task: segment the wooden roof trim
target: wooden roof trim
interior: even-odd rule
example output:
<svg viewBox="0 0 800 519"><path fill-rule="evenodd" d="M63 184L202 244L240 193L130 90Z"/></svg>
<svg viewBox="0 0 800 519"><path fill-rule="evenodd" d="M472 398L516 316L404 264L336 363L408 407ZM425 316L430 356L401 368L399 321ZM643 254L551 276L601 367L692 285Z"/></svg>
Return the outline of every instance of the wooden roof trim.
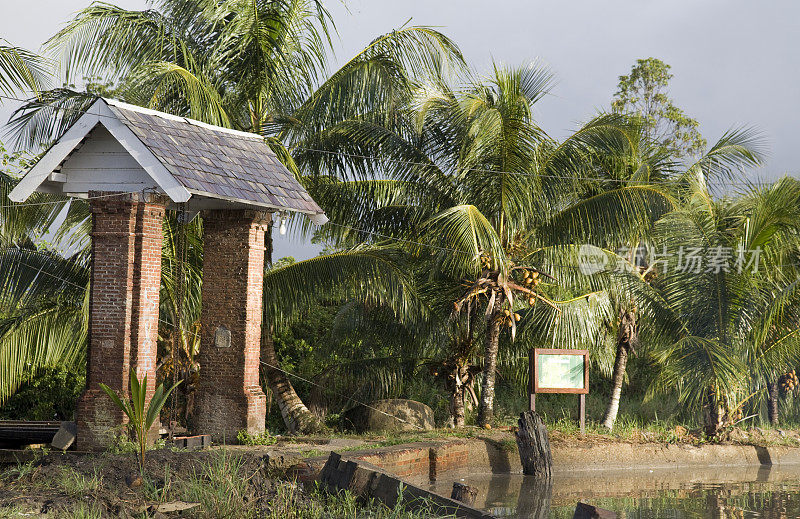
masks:
<svg viewBox="0 0 800 519"><path fill-rule="evenodd" d="M99 124L106 128L132 156L172 201L177 203L189 201L191 194L169 171L138 138L109 108L105 99L98 99L56 142L37 163L21 180L8 196L13 202L24 202L79 145L89 133L93 129Z"/></svg>

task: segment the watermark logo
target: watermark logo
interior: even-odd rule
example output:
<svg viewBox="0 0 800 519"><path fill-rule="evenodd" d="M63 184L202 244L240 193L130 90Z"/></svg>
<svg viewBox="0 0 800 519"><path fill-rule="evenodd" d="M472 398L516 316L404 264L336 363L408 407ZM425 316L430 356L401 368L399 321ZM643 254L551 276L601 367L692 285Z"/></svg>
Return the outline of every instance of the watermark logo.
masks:
<svg viewBox="0 0 800 519"><path fill-rule="evenodd" d="M674 249L668 249L665 245L660 250L650 247L639 247L634 250L623 247L615 251L616 257L629 259L625 261L616 261L614 266L610 267L611 258L606 253L596 246L585 244L578 249L578 268L583 275L591 275L605 271L624 272L630 268L630 258L634 258L636 267L641 270L665 273L670 272L680 272L697 274L706 273L730 273L757 272L761 264L761 248L749 249L719 246L705 247L680 246Z"/></svg>
<svg viewBox="0 0 800 519"><path fill-rule="evenodd" d="M578 255L578 264L580 272L584 275L593 275L606 269L609 261L608 256L599 248L589 244L584 244L579 248Z"/></svg>

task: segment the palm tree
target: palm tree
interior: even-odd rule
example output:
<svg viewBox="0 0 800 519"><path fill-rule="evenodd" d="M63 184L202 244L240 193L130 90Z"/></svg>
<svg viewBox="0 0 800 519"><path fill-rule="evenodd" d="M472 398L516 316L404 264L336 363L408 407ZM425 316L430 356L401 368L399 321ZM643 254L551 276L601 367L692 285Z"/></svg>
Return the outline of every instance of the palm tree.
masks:
<svg viewBox="0 0 800 519"><path fill-rule="evenodd" d="M754 132L744 129L728 131L701 157L681 171L680 166L664 159L664 151L658 143L644 142L638 148L645 155L638 169L628 179L632 181L644 174L670 192L675 200L680 198L682 189L691 173L701 172L709 180L724 180L732 177L741 169L760 165L762 161L758 139ZM619 317L617 321L617 351L613 370L611 393L602 424L611 431L617 416L628 357L636 352L639 341L639 319L636 300L612 279L607 279L609 283L607 289L612 292L619 308ZM616 268L625 263L624 271L640 274L633 277L637 282L648 283L655 277L655 266L648 266L641 254L643 248L652 247L652 229L648 229L641 236L634 236L619 251L623 255L613 257L610 262ZM610 171L625 175L618 168L610 167Z"/></svg>
<svg viewBox="0 0 800 519"><path fill-rule="evenodd" d="M358 246L353 248L271 269L266 272L264 278L265 310L265 324L262 328L262 363L269 387L275 396L286 426L290 432L312 432L319 428L318 420L298 396L286 372L282 370L271 337L271 330L277 323L287 323L299 316L321 298L343 301L356 300L375 306L388 308L396 321L415 321L424 310L418 303L413 281L409 276L403 259L396 250Z"/></svg>
<svg viewBox="0 0 800 519"><path fill-rule="evenodd" d="M703 174L698 168L685 193L683 205L657 222L654 235L656 246L667 253L648 289L642 289L642 299L650 299L647 311L655 319L671 324L672 332L656 345L655 357L662 368L652 390L678 391L679 399L691 409L703 409L703 421L707 435L714 436L724 427L738 420L743 407L755 396L764 394L764 385L774 381L777 373L785 372L797 363L800 353L797 324L800 310L796 264L798 222L797 207L800 185L793 179L785 178L766 188L753 188L737 201L712 199ZM690 251L703 251L706 264L698 266Z"/></svg>
<svg viewBox="0 0 800 519"><path fill-rule="evenodd" d="M88 321L85 287L88 282L86 256L82 254L66 257L54 251L35 247L31 242L4 247L0 252L0 342L0 406L13 395L19 385L40 368L59 366L66 368L77 367L85 362L86 329Z"/></svg>
<svg viewBox="0 0 800 519"><path fill-rule="evenodd" d="M65 207L65 199L50 194L36 193L26 205L11 204L6 197L18 180L15 174L0 171L0 221L0 404L6 401L26 378L41 367L58 366L70 367L79 365L85 360L86 326L87 320L85 290L88 279L87 269L88 255L80 246L78 236L70 234L70 230L86 219L87 213L80 204ZM27 160L21 159L8 165L11 170L27 168ZM62 246L52 246L42 241L44 236Z"/></svg>
<svg viewBox="0 0 800 519"><path fill-rule="evenodd" d="M362 119L347 120L314 135L316 140L297 152L296 162L328 174L308 181L313 196L322 202L333 223L325 232L328 238L338 243L393 240L425 260L432 277L445 278L456 312L481 306L485 318L483 379L479 414L481 424L488 424L493 417L494 381L500 338L504 324L514 336L520 310L541 303L557 310L561 305L545 294L559 289L546 275L544 257L551 257L550 269L569 260L576 267L574 251L567 253L558 247L616 233L631 232L647 224L668 205L666 192L646 182L622 186L585 197L579 188L595 177L596 155L629 156L633 136L623 117L600 115L563 142L555 142L533 121L534 104L548 92L552 74L537 64L517 68L496 66L485 83L469 78L456 88L441 80L421 85L407 108L389 126ZM331 150L326 154L316 153L315 149Z"/></svg>

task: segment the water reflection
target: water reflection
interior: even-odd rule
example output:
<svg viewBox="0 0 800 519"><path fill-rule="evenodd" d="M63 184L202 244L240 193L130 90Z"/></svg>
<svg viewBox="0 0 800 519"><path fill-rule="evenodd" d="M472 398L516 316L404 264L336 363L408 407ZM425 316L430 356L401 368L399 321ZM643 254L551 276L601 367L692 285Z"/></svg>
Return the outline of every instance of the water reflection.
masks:
<svg viewBox="0 0 800 519"><path fill-rule="evenodd" d="M616 512L621 519L676 519L689 518L740 519L759 517L770 519L800 518L800 466L775 468L733 467L669 470L588 471L555 474L553 482L548 483L517 474L505 475L471 475L463 477L463 481L479 488L477 506L501 517L544 519L550 518L570 519L578 499ZM454 480L446 478L434 484L434 490L448 494Z"/></svg>

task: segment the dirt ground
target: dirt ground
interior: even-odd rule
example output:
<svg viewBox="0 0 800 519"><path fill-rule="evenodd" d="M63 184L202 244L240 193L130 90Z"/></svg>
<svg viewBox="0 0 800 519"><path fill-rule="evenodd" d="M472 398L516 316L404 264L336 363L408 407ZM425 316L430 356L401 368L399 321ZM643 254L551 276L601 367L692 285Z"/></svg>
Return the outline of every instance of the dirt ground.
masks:
<svg viewBox="0 0 800 519"><path fill-rule="evenodd" d="M245 501L253 508L268 511L277 485L288 484L277 469L269 466L263 453L242 451L235 458L236 474L208 474L214 466L220 468L220 450L187 452L163 449L149 451L146 458L145 479L141 477L134 456L130 454L109 454L87 455L51 452L29 463L7 467L0 477L0 516L17 517L33 514L60 517L80 516L93 517L162 517L158 510L168 487L188 481L197 481L206 485L211 478L237 477L246 482Z"/></svg>

